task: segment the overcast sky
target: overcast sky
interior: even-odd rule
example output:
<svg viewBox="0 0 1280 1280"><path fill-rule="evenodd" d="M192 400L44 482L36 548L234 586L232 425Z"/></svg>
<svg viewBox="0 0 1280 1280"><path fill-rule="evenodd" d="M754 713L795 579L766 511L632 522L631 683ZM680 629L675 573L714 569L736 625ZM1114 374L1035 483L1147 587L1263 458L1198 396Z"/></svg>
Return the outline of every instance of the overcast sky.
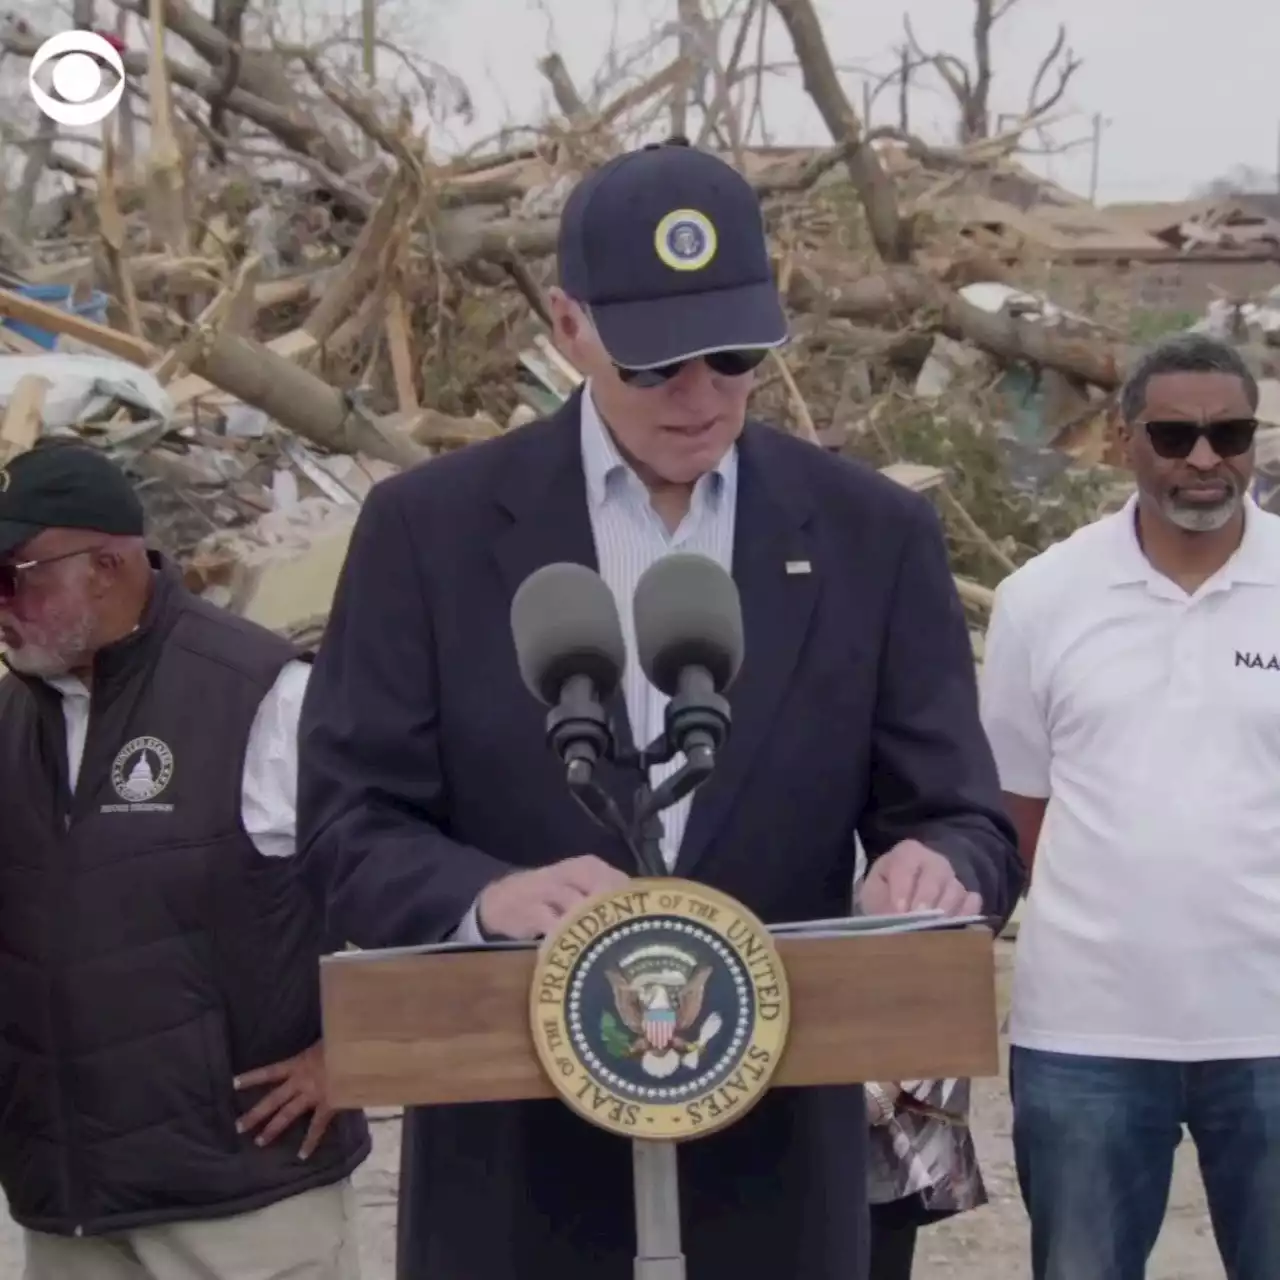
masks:
<svg viewBox="0 0 1280 1280"><path fill-rule="evenodd" d="M994 111L1019 113L1025 105L1029 81L1060 20L1067 23L1071 45L1084 60L1064 105L1071 114L1054 130L1060 142L1088 138L1095 111L1105 119L1099 158L1100 201L1175 199L1240 164L1255 166L1275 183L1280 151L1280 4L1268 0L1022 0L996 30ZM675 0L393 0L419 13L413 43L466 79L480 113L475 126L456 135L469 142L507 122L535 119L547 95L534 63L554 43L577 79L588 82L608 52L615 24L621 40L633 44L674 15ZM922 44L963 54L971 45L969 0L819 0L818 8L836 64L888 67L908 10ZM771 129L777 142L822 143L827 136L796 79L774 85L767 105ZM916 94L913 125L936 142L948 139L955 115L934 79L935 91ZM1085 144L1053 158L1027 162L1083 195L1089 190L1090 147ZM774 17L768 57L778 61L792 57L787 36ZM880 123L890 123L894 104L884 95ZM848 78L855 106L862 100L859 82ZM430 40L415 37L425 27Z"/></svg>

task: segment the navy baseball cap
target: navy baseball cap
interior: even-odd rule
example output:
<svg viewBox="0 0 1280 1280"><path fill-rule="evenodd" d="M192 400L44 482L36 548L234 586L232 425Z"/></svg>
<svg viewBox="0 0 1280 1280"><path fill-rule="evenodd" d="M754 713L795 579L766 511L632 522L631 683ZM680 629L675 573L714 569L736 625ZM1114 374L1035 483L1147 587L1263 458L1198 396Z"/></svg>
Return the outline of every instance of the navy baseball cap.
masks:
<svg viewBox="0 0 1280 1280"><path fill-rule="evenodd" d="M588 311L610 359L625 369L651 369L719 351L781 347L787 340L788 327L773 274L759 199L751 186L730 164L675 139L621 155L589 174L572 190L561 216L558 251L561 288Z"/></svg>

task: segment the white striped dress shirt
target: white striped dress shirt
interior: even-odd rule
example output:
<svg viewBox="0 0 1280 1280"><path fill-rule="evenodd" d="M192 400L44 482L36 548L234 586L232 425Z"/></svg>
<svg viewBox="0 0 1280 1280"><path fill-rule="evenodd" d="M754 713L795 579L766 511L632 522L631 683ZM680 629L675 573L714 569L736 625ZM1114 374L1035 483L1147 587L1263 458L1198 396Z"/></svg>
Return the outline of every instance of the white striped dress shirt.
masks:
<svg viewBox="0 0 1280 1280"><path fill-rule="evenodd" d="M736 446L729 451L716 470L698 479L687 516L674 532L670 531L652 506L648 490L621 457L594 404L588 384L581 401L581 451L588 503L600 573L617 601L629 654L636 653L632 601L635 588L644 571L669 552L686 551L706 555L731 572L736 512L738 460ZM646 746L662 732L667 698L649 682L633 657L624 676L625 700L636 746ZM674 867L693 797L687 797L662 815L664 834L662 849L668 871ZM651 785L655 786L683 763L683 755L651 771Z"/></svg>
<svg viewBox="0 0 1280 1280"><path fill-rule="evenodd" d="M736 512L738 463L736 446L729 451L716 470L700 478L694 490L688 515L673 533L653 509L648 491L620 455L593 402L588 384L581 399L580 432L583 471L599 571L615 596L629 653L636 652L632 600L639 578L650 565L672 551L691 551L707 555L731 572ZM634 659L624 673L624 695L635 745L646 746L662 731L667 698L649 682ZM693 799L688 797L661 815L663 826L662 854L668 870L673 870ZM455 940L475 944L482 940L476 902L453 935ZM650 783L653 787L679 767L684 758L679 754L674 760L651 771Z"/></svg>

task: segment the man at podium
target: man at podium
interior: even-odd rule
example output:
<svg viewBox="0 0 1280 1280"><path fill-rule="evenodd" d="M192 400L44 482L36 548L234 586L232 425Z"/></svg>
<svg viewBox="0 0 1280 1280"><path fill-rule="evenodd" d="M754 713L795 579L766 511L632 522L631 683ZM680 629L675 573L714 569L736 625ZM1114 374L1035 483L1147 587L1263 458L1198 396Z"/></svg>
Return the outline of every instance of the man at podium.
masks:
<svg viewBox="0 0 1280 1280"><path fill-rule="evenodd" d="M728 893L768 923L847 915L859 833L872 863L862 895L867 910L1008 914L1022 882L1014 841L978 717L973 658L938 523L924 498L745 415L755 369L787 336L756 193L731 167L679 140L624 155L585 178L562 212L558 288L551 295L556 341L587 382L555 415L380 483L364 503L302 716L299 811L304 870L326 901L333 938L365 948L412 946L455 936L538 938L585 897L617 886L636 871L625 845L596 828L568 793L561 764L544 745L544 710L522 685L508 623L513 593L539 567L568 560L599 569L630 629L632 594L643 569L673 550L697 551L731 569L741 595L747 659L730 692L733 728L711 781L664 817L662 852L668 871ZM405 1116L398 1274L404 1280L626 1280L636 1247L629 1145L551 1102L431 1108ZM692 1279L862 1280L867 1271L866 1120L861 1087L774 1089L737 1125L679 1149L684 1248ZM637 745L661 732L665 701L632 663L616 718Z"/></svg>

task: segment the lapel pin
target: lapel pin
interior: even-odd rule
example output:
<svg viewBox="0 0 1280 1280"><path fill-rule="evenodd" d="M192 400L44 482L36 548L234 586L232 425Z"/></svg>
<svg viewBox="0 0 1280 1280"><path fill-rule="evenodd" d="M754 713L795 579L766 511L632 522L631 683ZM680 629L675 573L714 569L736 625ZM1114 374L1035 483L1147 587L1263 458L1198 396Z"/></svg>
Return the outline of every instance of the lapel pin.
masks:
<svg viewBox="0 0 1280 1280"><path fill-rule="evenodd" d="M811 563L807 560L790 560L786 562L785 571L787 575L808 575L811 571Z"/></svg>

